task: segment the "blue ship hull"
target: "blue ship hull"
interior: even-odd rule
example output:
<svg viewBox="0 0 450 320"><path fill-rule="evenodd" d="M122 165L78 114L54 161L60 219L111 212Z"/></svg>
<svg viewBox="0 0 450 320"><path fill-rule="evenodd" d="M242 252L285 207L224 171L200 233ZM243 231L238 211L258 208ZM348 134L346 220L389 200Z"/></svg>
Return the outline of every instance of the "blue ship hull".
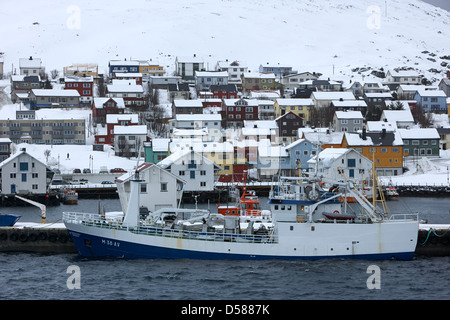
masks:
<svg viewBox="0 0 450 320"><path fill-rule="evenodd" d="M19 220L21 216L13 214L0 214L0 227L11 227Z"/></svg>
<svg viewBox="0 0 450 320"><path fill-rule="evenodd" d="M380 254L368 254L349 256L295 256L252 255L206 252L178 249L134 243L121 240L109 239L75 231L68 230L79 254L84 257L103 258L109 257L129 259L189 259L212 260L309 260L332 259L342 259L371 260L385 260L389 259L406 260L412 260L414 257L414 252L404 252Z"/></svg>

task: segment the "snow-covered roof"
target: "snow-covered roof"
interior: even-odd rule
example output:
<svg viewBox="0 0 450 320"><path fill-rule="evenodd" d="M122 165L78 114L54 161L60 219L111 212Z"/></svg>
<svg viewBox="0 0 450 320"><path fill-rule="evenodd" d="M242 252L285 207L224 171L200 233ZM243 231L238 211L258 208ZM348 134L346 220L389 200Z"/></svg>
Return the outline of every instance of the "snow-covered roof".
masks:
<svg viewBox="0 0 450 320"><path fill-rule="evenodd" d="M228 78L228 72L226 71L215 72L201 71L196 71L195 74L196 77L219 77Z"/></svg>
<svg viewBox="0 0 450 320"><path fill-rule="evenodd" d="M131 121L131 123L138 123L138 114L107 114L106 117L106 123L112 124L115 123L119 123L119 121Z"/></svg>
<svg viewBox="0 0 450 320"><path fill-rule="evenodd" d="M177 107L203 107L202 100L198 99L190 100L179 99L175 99L173 102L174 106Z"/></svg>
<svg viewBox="0 0 450 320"><path fill-rule="evenodd" d="M409 85L401 84L398 89L399 91L400 89L403 91L410 91L415 92L419 90L428 90L426 91L434 90L438 90L438 87L433 86L415 85Z"/></svg>
<svg viewBox="0 0 450 320"><path fill-rule="evenodd" d="M312 95L316 100L355 100L355 97L353 93L349 92L313 92Z"/></svg>
<svg viewBox="0 0 450 320"><path fill-rule="evenodd" d="M423 97L447 97L444 91L440 90L418 90L417 93L418 94Z"/></svg>
<svg viewBox="0 0 450 320"><path fill-rule="evenodd" d="M375 121L367 121L367 131L370 132L382 132L384 128L386 131L387 132L393 132L397 130L397 126L395 122Z"/></svg>
<svg viewBox="0 0 450 320"><path fill-rule="evenodd" d="M367 136L365 140L358 134L356 133L345 133L345 138L349 146L372 146L373 144L371 137Z"/></svg>
<svg viewBox="0 0 450 320"><path fill-rule="evenodd" d="M365 93L365 96L369 98L388 98L392 99L393 97L391 93L387 92L381 92L383 93L378 92L376 93Z"/></svg>
<svg viewBox="0 0 450 320"><path fill-rule="evenodd" d="M32 89L33 94L36 96L41 96L45 97L50 96L55 97L59 96L72 97L80 97L80 95L77 90L51 89Z"/></svg>
<svg viewBox="0 0 450 320"><path fill-rule="evenodd" d="M20 58L19 61L19 67L22 68L41 68L41 59L39 58L34 58L30 60L29 58Z"/></svg>
<svg viewBox="0 0 450 320"><path fill-rule="evenodd" d="M189 149L192 147L195 152L202 153L213 153L211 152L220 153L234 153L234 147L233 143L229 141L221 142L206 142L199 139L174 139L170 144L170 152L175 152L181 149Z"/></svg>
<svg viewBox="0 0 450 320"><path fill-rule="evenodd" d="M389 70L388 73L395 77L418 77L420 76L418 72L411 70L402 70L398 71L394 70Z"/></svg>
<svg viewBox="0 0 450 320"><path fill-rule="evenodd" d="M25 79L26 77L28 81L41 81L41 79L39 75L11 75L11 80L14 82L18 82L25 81Z"/></svg>
<svg viewBox="0 0 450 320"><path fill-rule="evenodd" d="M330 144L334 144L338 145L341 144L344 136L344 132L332 132L328 133L320 132L303 132L305 138L311 142L317 145Z"/></svg>
<svg viewBox="0 0 450 320"><path fill-rule="evenodd" d="M247 128L256 128L275 129L279 129L275 120L244 120L244 127Z"/></svg>
<svg viewBox="0 0 450 320"><path fill-rule="evenodd" d="M142 85L137 85L135 80L126 80L112 79L112 84L108 84L107 87L108 92L132 92L143 93L143 89Z"/></svg>
<svg viewBox="0 0 450 320"><path fill-rule="evenodd" d="M236 104L240 99L223 99L223 104L224 102L225 106L236 106ZM257 100L247 99L243 99L247 104L248 105L243 105L240 107L251 106L259 106Z"/></svg>
<svg viewBox="0 0 450 320"><path fill-rule="evenodd" d="M220 167L206 157L193 150L189 149L184 149L182 150L180 149L170 155L156 164L163 169L167 169L175 163L179 162L179 161L192 153L196 156L202 158L202 162L216 167L221 169Z"/></svg>
<svg viewBox="0 0 450 320"><path fill-rule="evenodd" d="M94 81L94 77L92 76L86 76L84 77L80 76L68 75L64 77L64 82L92 82Z"/></svg>
<svg viewBox="0 0 450 320"><path fill-rule="evenodd" d="M118 78L123 78L121 77L130 78L141 78L143 77L142 73L131 73L121 72L117 72L116 74L115 72L115 77Z"/></svg>
<svg viewBox="0 0 450 320"><path fill-rule="evenodd" d="M246 78L250 78L267 79L276 79L276 75L273 73L268 73L250 72L246 72L248 73L243 73L244 77Z"/></svg>
<svg viewBox="0 0 450 320"><path fill-rule="evenodd" d="M436 128L416 128L414 129L398 129L398 131L402 139L440 139L440 136Z"/></svg>
<svg viewBox="0 0 450 320"><path fill-rule="evenodd" d="M268 98L269 99L276 99L280 97L280 95L279 90L259 90L257 91L251 91L249 94L249 98L254 99ZM265 100L268 102L271 100ZM262 100L257 100L260 101Z"/></svg>
<svg viewBox="0 0 450 320"><path fill-rule="evenodd" d="M203 128L199 129L173 129L173 133L171 134L175 137L174 138L182 137L186 137L189 138L195 136L207 136L208 134L208 129L206 128Z"/></svg>
<svg viewBox="0 0 450 320"><path fill-rule="evenodd" d="M336 111L335 114L338 120L339 119L364 119L362 113L359 111Z"/></svg>
<svg viewBox="0 0 450 320"><path fill-rule="evenodd" d="M281 106L313 106L314 104L313 100L312 99L308 99L296 98L291 99L285 98L287 99L277 99L276 102Z"/></svg>
<svg viewBox="0 0 450 320"><path fill-rule="evenodd" d="M342 101L336 100L331 103L336 107L367 107L367 103L363 100L348 100Z"/></svg>
<svg viewBox="0 0 450 320"><path fill-rule="evenodd" d="M168 152L169 148L170 139L164 138L153 138L152 141L152 147L154 152Z"/></svg>
<svg viewBox="0 0 450 320"><path fill-rule="evenodd" d="M125 108L125 104L123 98L104 97L97 97L99 98L94 98L94 105L96 109L101 109L106 102L111 99L112 100L116 102L117 106L117 108L123 109Z"/></svg>
<svg viewBox="0 0 450 320"><path fill-rule="evenodd" d="M341 157L346 154L352 152L356 152L356 151L352 149L340 148L327 148L322 151L316 156L312 157L308 162L308 163L312 164L316 163L318 155L319 163L321 163L322 164L324 168L329 168L333 162Z"/></svg>
<svg viewBox="0 0 450 320"><path fill-rule="evenodd" d="M146 135L147 133L147 126L145 125L140 125L124 126L116 125L118 126L114 126L114 133L115 135L119 134L128 135L126 134Z"/></svg>
<svg viewBox="0 0 450 320"><path fill-rule="evenodd" d="M176 116L176 120L179 121L220 121L223 119L222 118L221 114L177 114Z"/></svg>
<svg viewBox="0 0 450 320"><path fill-rule="evenodd" d="M414 122L414 119L410 109L408 108L405 110L384 110L381 117L383 120L383 118L387 119L388 122Z"/></svg>

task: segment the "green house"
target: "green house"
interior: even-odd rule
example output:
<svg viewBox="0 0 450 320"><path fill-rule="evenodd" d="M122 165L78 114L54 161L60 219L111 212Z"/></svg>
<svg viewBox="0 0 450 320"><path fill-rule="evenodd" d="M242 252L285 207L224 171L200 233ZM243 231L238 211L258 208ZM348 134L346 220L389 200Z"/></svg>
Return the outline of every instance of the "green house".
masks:
<svg viewBox="0 0 450 320"><path fill-rule="evenodd" d="M403 141L404 156L436 157L439 156L440 142L440 136L436 128L422 128L418 129L397 129Z"/></svg>
<svg viewBox="0 0 450 320"><path fill-rule="evenodd" d="M170 139L166 139L160 138L162 139L153 139L147 142L144 142L144 148L145 162L155 164L159 162L168 156L169 156L169 147Z"/></svg>

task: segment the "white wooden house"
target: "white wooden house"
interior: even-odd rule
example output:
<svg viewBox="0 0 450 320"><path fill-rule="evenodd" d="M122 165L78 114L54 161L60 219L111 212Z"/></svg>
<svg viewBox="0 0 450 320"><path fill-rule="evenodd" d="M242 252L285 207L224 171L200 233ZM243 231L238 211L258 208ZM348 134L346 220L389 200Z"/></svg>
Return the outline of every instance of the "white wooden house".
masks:
<svg viewBox="0 0 450 320"><path fill-rule="evenodd" d="M9 194L32 195L46 194L48 192L48 188L55 173L43 163L26 152L25 147L18 152L0 163L1 189L1 194L7 195Z"/></svg>
<svg viewBox="0 0 450 320"><path fill-rule="evenodd" d="M179 178L186 182L183 190L188 192L203 191L210 191L214 190L214 185L216 173L217 172L222 170L222 168L206 157L192 150L179 150L164 159L157 164L160 167L167 170Z"/></svg>
<svg viewBox="0 0 450 320"><path fill-rule="evenodd" d="M143 207L152 212L162 208L176 208L178 207L182 197L184 181L168 171L155 164L149 163L143 163L138 168L140 183L140 201L139 206ZM135 171L123 175L116 180L120 202L123 212L126 213L130 192L130 180L135 179Z"/></svg>
<svg viewBox="0 0 450 320"><path fill-rule="evenodd" d="M336 148L327 148L318 154L318 161L316 156L307 161L309 166L312 170L313 174L317 171L318 176L322 176L329 180L345 182L348 178L356 183L360 183L364 180L366 181L370 180L372 165L372 161L362 155L354 149Z"/></svg>

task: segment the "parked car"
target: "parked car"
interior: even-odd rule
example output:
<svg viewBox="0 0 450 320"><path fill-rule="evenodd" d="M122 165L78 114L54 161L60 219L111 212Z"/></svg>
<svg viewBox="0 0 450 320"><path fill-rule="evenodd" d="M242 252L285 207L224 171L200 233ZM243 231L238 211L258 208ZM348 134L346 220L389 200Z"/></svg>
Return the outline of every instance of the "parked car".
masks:
<svg viewBox="0 0 450 320"><path fill-rule="evenodd" d="M84 168L83 171L83 173L91 173L91 170L88 168Z"/></svg>
<svg viewBox="0 0 450 320"><path fill-rule="evenodd" d="M81 173L81 170L79 169L75 169L74 168L73 173Z"/></svg>
<svg viewBox="0 0 450 320"><path fill-rule="evenodd" d="M114 168L110 170L110 173L126 173L127 171L121 168Z"/></svg>
<svg viewBox="0 0 450 320"><path fill-rule="evenodd" d="M114 182L108 181L102 181L101 184L114 184Z"/></svg>

